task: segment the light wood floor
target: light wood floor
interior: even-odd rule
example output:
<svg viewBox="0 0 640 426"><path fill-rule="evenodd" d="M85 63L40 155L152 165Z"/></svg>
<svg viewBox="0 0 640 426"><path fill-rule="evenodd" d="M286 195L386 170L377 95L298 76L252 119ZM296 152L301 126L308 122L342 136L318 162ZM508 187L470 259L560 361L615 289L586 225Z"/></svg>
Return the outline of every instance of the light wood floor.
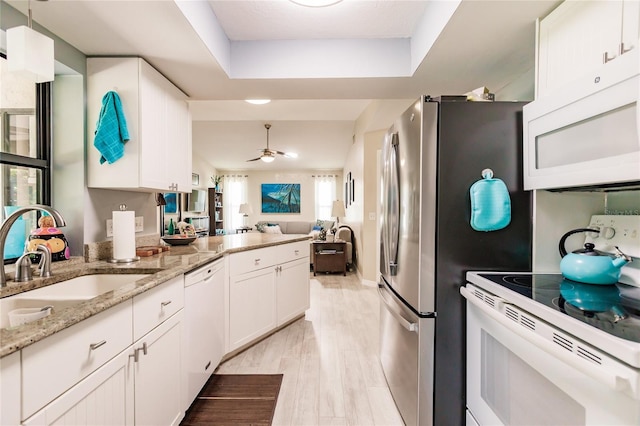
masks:
<svg viewBox="0 0 640 426"><path fill-rule="evenodd" d="M339 275L319 275L311 278L311 301L306 316L219 366L217 374L265 374L284 373L283 381L277 403L273 425L404 425L385 382L378 355L378 328L379 306L376 288L361 285L354 273L345 276Z"/></svg>

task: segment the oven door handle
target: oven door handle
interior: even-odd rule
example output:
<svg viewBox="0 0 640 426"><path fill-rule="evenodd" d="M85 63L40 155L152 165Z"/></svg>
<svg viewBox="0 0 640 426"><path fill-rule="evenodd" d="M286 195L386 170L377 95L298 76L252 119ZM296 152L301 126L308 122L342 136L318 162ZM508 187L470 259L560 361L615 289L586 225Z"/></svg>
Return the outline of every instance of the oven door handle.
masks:
<svg viewBox="0 0 640 426"><path fill-rule="evenodd" d="M636 385L634 386L630 377L624 377L612 371L608 371L601 366L587 361L564 349L559 349L556 345L513 321L508 319L499 312L487 305L470 291L465 287L461 287L460 292L467 300L487 315L516 334L540 348L554 357L579 370L584 374L606 385L612 389L619 392L626 392L636 399L640 399L640 391ZM499 303L508 304L505 300L498 297L491 297Z"/></svg>

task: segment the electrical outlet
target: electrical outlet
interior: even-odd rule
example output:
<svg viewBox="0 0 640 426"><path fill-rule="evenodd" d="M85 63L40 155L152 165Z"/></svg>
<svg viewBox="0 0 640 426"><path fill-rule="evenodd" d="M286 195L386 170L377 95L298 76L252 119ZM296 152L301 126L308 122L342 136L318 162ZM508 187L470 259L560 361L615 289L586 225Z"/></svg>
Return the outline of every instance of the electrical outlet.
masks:
<svg viewBox="0 0 640 426"><path fill-rule="evenodd" d="M106 222L106 233L107 237L112 237L113 235L113 223L112 219L107 219Z"/></svg>
<svg viewBox="0 0 640 426"><path fill-rule="evenodd" d="M137 216L139 217L135 217L135 232L142 232L144 229L144 218L141 216Z"/></svg>

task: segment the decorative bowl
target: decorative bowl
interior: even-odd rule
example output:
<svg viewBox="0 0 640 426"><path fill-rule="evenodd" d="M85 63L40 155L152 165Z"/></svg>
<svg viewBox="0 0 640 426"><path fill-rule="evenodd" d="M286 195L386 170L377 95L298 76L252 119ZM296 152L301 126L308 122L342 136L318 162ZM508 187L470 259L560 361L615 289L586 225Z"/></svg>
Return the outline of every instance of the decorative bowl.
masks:
<svg viewBox="0 0 640 426"><path fill-rule="evenodd" d="M164 242L170 245L187 245L191 243L196 240L197 237L193 236L192 236L170 235L172 236L163 236L162 239Z"/></svg>

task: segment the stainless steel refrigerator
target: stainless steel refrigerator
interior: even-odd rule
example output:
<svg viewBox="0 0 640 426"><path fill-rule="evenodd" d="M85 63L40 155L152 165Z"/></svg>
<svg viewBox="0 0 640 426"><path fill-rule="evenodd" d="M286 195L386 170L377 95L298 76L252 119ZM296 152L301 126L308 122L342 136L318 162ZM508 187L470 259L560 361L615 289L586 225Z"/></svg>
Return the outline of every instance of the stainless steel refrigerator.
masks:
<svg viewBox="0 0 640 426"><path fill-rule="evenodd" d="M531 194L522 190L522 142L521 113L523 102L468 102L465 97L450 96L437 98L424 97L416 101L391 127L384 141L382 169L382 201L380 274L380 356L387 383L406 425L461 425L465 423L465 309L459 290L467 270L531 271ZM506 228L492 232L477 232L470 227L470 188L486 167L492 169L495 177L504 181L510 193L512 220Z"/></svg>

